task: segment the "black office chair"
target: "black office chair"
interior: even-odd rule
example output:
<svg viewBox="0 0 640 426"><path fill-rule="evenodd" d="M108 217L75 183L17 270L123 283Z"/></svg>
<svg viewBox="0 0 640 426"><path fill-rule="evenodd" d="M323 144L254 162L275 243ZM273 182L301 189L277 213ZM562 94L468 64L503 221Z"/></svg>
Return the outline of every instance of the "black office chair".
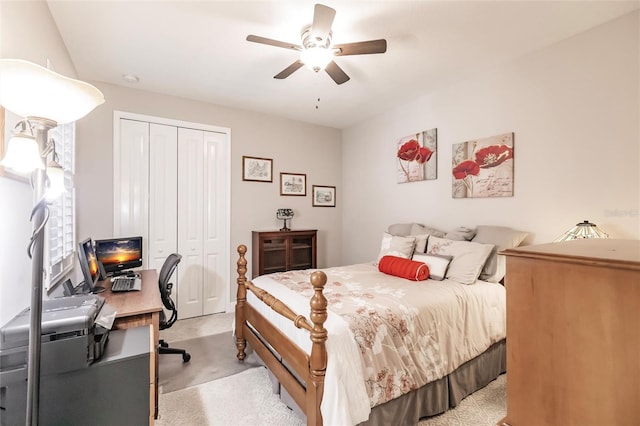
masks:
<svg viewBox="0 0 640 426"><path fill-rule="evenodd" d="M171 317L167 320L164 310L161 311L159 329L163 330L171 327L177 319L177 309L171 297L171 290L173 286L169 281L182 257L180 254L174 253L167 257L161 269L159 276L159 287L162 301L166 309L171 311ZM159 342L160 345L159 350L159 354L181 354L184 362L188 362L192 356L183 349L171 348L162 338Z"/></svg>

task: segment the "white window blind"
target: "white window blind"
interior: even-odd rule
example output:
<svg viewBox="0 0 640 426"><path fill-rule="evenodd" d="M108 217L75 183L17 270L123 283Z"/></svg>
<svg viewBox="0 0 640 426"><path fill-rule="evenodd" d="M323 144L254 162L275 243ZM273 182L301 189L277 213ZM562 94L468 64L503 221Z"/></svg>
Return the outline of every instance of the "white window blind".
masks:
<svg viewBox="0 0 640 426"><path fill-rule="evenodd" d="M58 163L62 166L65 172L65 185L67 189L62 195L49 204L49 220L46 227L45 264L49 266L45 270L45 288L48 289L73 267L76 242L75 229L75 195L74 180L75 160L74 156L75 150L75 123L61 124L49 132L49 137L55 141L55 145Z"/></svg>

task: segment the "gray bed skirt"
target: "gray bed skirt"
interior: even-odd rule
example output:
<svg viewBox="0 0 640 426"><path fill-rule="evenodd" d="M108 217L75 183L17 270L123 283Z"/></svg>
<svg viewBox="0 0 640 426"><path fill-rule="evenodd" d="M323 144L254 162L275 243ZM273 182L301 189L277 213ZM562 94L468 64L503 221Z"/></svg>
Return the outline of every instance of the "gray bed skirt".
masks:
<svg viewBox="0 0 640 426"><path fill-rule="evenodd" d="M373 408L368 421L359 424L368 426L397 425L415 426L421 418L437 415L457 406L462 399L488 384L506 371L506 339L496 343L477 357L467 362L442 379L430 383L401 397L387 402Z"/></svg>
<svg viewBox="0 0 640 426"><path fill-rule="evenodd" d="M506 371L506 338L489 347L485 352L465 363L448 375L436 381L429 383L418 389L373 408L367 421L358 425L379 426L398 425L415 426L421 418L437 415L457 406L463 398L484 387ZM284 387L280 386L275 377L269 371L274 393L280 394L280 399L304 420L305 416Z"/></svg>

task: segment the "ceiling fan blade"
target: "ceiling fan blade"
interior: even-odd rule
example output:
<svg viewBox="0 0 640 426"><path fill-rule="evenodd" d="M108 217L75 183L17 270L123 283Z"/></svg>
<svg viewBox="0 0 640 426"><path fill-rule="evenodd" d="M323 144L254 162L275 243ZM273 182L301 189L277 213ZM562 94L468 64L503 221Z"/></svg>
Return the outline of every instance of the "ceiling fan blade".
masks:
<svg viewBox="0 0 640 426"><path fill-rule="evenodd" d="M346 82L351 78L334 62L336 61L332 61L326 66L325 70L329 75L335 82L335 83L339 85Z"/></svg>
<svg viewBox="0 0 640 426"><path fill-rule="evenodd" d="M253 35L248 35L246 39L248 41L263 44L294 50L302 50L302 46L291 43L285 42L280 41L259 36Z"/></svg>
<svg viewBox="0 0 640 426"><path fill-rule="evenodd" d="M323 39L326 39L331 30L332 25L336 12L335 10L327 6L320 4L316 4L314 8L314 15L312 25L312 34L319 36Z"/></svg>
<svg viewBox="0 0 640 426"><path fill-rule="evenodd" d="M273 77L276 79L284 79L303 66L303 63L299 60L297 60L282 71Z"/></svg>
<svg viewBox="0 0 640 426"><path fill-rule="evenodd" d="M335 45L332 47L335 49L340 49L334 54L337 56L358 55L363 54L370 54L385 53L387 48L387 44L385 39L377 39L379 40L374 40L351 43Z"/></svg>

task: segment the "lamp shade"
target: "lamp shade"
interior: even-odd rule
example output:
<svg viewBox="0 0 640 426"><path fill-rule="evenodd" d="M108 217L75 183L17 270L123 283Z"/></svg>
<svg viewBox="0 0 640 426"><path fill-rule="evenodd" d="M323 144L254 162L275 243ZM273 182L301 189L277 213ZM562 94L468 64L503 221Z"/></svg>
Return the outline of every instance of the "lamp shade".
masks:
<svg viewBox="0 0 640 426"><path fill-rule="evenodd" d="M565 241L578 239L597 238L608 238L608 234L604 232L594 224L589 222L588 220L584 220L583 222L579 223L556 239L555 242Z"/></svg>
<svg viewBox="0 0 640 426"><path fill-rule="evenodd" d="M49 119L61 124L75 121L83 117L96 107L104 102L103 94L96 88L88 83L61 75L44 67L27 61L16 59L0 59L0 105L12 112L23 117L37 117Z"/></svg>
<svg viewBox="0 0 640 426"><path fill-rule="evenodd" d="M323 47L310 47L304 49L301 54L300 59L308 68L316 72L322 70L333 60L334 56L333 50Z"/></svg>
<svg viewBox="0 0 640 426"><path fill-rule="evenodd" d="M45 192L45 197L50 201L60 197L61 194L65 192L65 174L63 169L58 163L54 161L50 161L47 165L46 171L49 182L48 187Z"/></svg>
<svg viewBox="0 0 640 426"><path fill-rule="evenodd" d="M0 163L4 167L21 174L26 174L30 173L36 169L44 169L44 164L41 157L38 145L34 137L21 133L12 137L9 141L7 151L4 158Z"/></svg>

